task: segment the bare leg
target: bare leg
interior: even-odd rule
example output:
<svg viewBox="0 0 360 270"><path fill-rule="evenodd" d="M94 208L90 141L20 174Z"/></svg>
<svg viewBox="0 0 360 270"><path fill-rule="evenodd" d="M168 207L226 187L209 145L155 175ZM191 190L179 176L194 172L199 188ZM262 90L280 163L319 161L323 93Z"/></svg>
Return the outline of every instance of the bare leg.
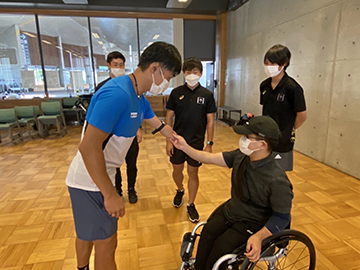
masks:
<svg viewBox="0 0 360 270"><path fill-rule="evenodd" d="M196 167L190 166L188 163L187 170L189 178L188 183L188 187L189 199L188 204L194 203L198 189L199 185L199 181L198 172L199 167Z"/></svg>
<svg viewBox="0 0 360 270"><path fill-rule="evenodd" d="M76 238L75 246L76 250L77 258L77 264L79 268L83 267L89 264L89 261L93 246L93 242L89 241L80 240L79 238Z"/></svg>
<svg viewBox="0 0 360 270"><path fill-rule="evenodd" d="M98 240L94 241L95 251L95 270L116 270L115 256L115 252L117 245L117 233L114 234L114 235L106 239L102 240Z"/></svg>
<svg viewBox="0 0 360 270"><path fill-rule="evenodd" d="M184 177L183 173L184 163L182 164L172 164L173 168L173 173L172 173L174 181L176 185L178 190L183 190L183 181Z"/></svg>

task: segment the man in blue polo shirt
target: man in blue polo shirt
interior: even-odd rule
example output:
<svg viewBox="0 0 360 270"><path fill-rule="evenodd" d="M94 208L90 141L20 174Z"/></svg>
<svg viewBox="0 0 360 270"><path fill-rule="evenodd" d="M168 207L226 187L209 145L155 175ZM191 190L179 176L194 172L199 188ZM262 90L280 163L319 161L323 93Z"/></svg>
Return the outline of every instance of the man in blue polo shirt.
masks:
<svg viewBox="0 0 360 270"><path fill-rule="evenodd" d="M163 136L170 138L175 134L172 128L159 120L155 115L143 94L148 91L155 94L162 93L168 87L170 79L179 74L181 70L181 57L178 51L173 45L163 42L156 42L149 46L142 54L137 69L131 74L115 78L106 83L92 98L87 114L82 134L81 142L77 153L70 166L66 180L69 190L72 206L76 232L76 249L78 269L89 270L89 260L93 246L95 247L95 270L115 270L116 266L114 257L117 244L117 224L118 218L124 216L125 212L124 203L114 187L116 168L121 166L124 161L125 156L143 120L155 129L153 134L159 131Z"/></svg>

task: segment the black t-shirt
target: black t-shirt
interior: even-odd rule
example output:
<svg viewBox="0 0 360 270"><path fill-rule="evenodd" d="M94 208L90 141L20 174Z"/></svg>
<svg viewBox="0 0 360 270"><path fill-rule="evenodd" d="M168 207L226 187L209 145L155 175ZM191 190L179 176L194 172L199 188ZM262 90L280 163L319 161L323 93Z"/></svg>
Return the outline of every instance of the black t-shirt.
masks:
<svg viewBox="0 0 360 270"><path fill-rule="evenodd" d="M200 85L193 90L189 89L186 84L173 89L170 95L166 108L175 112L175 116L174 131L185 138L188 144L198 149L202 149L204 141L207 122L207 114L216 112L217 108L215 102L212 92Z"/></svg>
<svg viewBox="0 0 360 270"><path fill-rule="evenodd" d="M223 157L225 162L229 168L233 168L231 178L231 199L225 205L224 212L227 219L232 222L247 220L264 226L274 212L286 214L291 213L293 194L292 189L292 185L283 169L276 162L273 153L264 159L256 161L250 161L246 166L244 172L244 178L242 186L244 195L246 200L242 200L239 196L239 192L234 188L242 185L237 184L241 181L237 173L243 159L247 157L238 149L228 152L223 152Z"/></svg>
<svg viewBox="0 0 360 270"><path fill-rule="evenodd" d="M277 123L281 132L282 136L280 139L278 147L273 151L280 152L287 152L293 150L294 143L291 139L291 133L295 123L296 115L299 112L306 111L306 105L302 87L292 78L285 73L284 77L281 80L274 90L272 89L271 82L271 77L263 81L260 86L260 104L263 105L263 109L262 114L272 117Z"/></svg>
<svg viewBox="0 0 360 270"><path fill-rule="evenodd" d="M110 76L109 78L101 82L96 86L95 91L96 92L107 82L112 79Z"/></svg>

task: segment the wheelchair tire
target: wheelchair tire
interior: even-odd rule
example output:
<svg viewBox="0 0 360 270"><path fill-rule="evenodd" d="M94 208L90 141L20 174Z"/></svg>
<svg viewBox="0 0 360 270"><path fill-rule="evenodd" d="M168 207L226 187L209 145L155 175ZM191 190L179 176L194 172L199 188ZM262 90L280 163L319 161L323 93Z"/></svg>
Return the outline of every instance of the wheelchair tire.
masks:
<svg viewBox="0 0 360 270"><path fill-rule="evenodd" d="M295 230L285 230L280 233L265 239L262 245L262 252L260 260L254 263L250 262L248 258L239 266L238 270L269 270L269 264L267 260L262 261L262 258L268 257L268 256L273 254L281 248L286 246L287 250L286 255L278 259L275 264L276 270L291 269L314 270L316 262L316 254L314 246L312 242L305 234Z"/></svg>

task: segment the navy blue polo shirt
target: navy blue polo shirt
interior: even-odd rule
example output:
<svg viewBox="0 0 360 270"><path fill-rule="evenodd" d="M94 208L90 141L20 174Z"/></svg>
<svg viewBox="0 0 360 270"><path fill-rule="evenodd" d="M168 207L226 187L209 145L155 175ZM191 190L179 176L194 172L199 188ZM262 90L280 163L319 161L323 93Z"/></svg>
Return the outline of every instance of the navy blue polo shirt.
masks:
<svg viewBox="0 0 360 270"><path fill-rule="evenodd" d="M207 123L207 114L216 112L217 110L212 92L200 85L200 83L193 91L185 84L172 90L167 103L166 108L175 112L175 120L173 129L178 134L184 137L188 144L192 146L192 147L203 148Z"/></svg>
<svg viewBox="0 0 360 270"><path fill-rule="evenodd" d="M282 135L279 141L279 146L273 151L280 152L287 152L292 150L295 142L291 140L291 133L295 123L296 115L299 112L306 111L306 105L302 87L292 78L288 76L286 73L274 90L272 89L271 82L271 77L263 81L260 86L260 103L263 107L262 114L267 115L274 119L279 126Z"/></svg>

